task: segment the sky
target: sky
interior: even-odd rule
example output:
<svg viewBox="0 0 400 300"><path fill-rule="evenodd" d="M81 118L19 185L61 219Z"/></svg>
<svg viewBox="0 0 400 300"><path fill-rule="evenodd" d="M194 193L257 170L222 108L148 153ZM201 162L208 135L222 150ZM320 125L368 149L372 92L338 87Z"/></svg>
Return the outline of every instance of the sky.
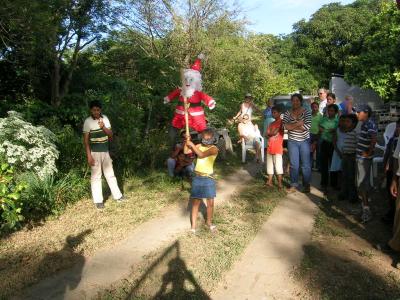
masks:
<svg viewBox="0 0 400 300"><path fill-rule="evenodd" d="M354 0L242 0L242 5L249 20L253 23L250 27L251 30L258 33L285 34L292 32L292 25L303 18L307 19L317 10L323 5L333 2L340 2L343 4L348 4L354 2Z"/></svg>

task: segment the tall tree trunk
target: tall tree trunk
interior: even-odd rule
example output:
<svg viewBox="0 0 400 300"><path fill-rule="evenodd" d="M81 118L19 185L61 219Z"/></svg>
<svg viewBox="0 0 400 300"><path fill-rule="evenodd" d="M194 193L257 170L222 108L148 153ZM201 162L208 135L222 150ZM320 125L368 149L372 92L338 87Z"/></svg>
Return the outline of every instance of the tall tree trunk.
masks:
<svg viewBox="0 0 400 300"><path fill-rule="evenodd" d="M53 107L58 107L61 105L60 88L61 75L60 72L60 62L57 56L56 54L53 60L53 64L51 72L51 103Z"/></svg>
<svg viewBox="0 0 400 300"><path fill-rule="evenodd" d="M81 40L81 36L79 35L78 35L73 54L70 66L69 67L65 80L64 80L60 90L60 96L61 100L65 95L67 95L69 91L69 87L72 79L72 76L77 64L78 56L80 49Z"/></svg>
<svg viewBox="0 0 400 300"><path fill-rule="evenodd" d="M150 99L148 103L148 114L146 123L145 134L145 138L146 140L149 136L149 133L150 129L152 116L153 104L153 99Z"/></svg>

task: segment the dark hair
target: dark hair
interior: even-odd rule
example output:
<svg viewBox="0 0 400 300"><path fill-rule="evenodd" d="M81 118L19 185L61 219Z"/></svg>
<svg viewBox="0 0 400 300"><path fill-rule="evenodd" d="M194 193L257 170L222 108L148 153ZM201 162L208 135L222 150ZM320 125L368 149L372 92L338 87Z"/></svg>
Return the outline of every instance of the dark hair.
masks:
<svg viewBox="0 0 400 300"><path fill-rule="evenodd" d="M271 111L277 111L279 114L281 111L279 106L273 106L271 109Z"/></svg>
<svg viewBox="0 0 400 300"><path fill-rule="evenodd" d="M97 107L101 109L102 107L102 105L100 101L98 100L92 100L89 104L89 108L92 109L93 107Z"/></svg>
<svg viewBox="0 0 400 300"><path fill-rule="evenodd" d="M335 104L330 104L327 106L327 110L331 109L332 107L335 111L335 113L338 113L339 109L339 107Z"/></svg>
<svg viewBox="0 0 400 300"><path fill-rule="evenodd" d="M213 129L211 128L206 128L203 132L202 130L202 135L207 134L212 135L213 138L215 134Z"/></svg>
<svg viewBox="0 0 400 300"><path fill-rule="evenodd" d="M319 107L319 103L315 101L311 103L311 106L316 105Z"/></svg>
<svg viewBox="0 0 400 300"><path fill-rule="evenodd" d="M345 116L350 119L352 122L354 126L356 126L358 122L358 119L356 115L354 114L349 114Z"/></svg>
<svg viewBox="0 0 400 300"><path fill-rule="evenodd" d="M336 95L334 93L330 92L327 94L327 97L330 97L336 100Z"/></svg>
<svg viewBox="0 0 400 300"><path fill-rule="evenodd" d="M297 93L296 93L290 96L292 97L290 99L292 102L294 98L298 98L300 101L302 105L303 101L303 96L301 94Z"/></svg>

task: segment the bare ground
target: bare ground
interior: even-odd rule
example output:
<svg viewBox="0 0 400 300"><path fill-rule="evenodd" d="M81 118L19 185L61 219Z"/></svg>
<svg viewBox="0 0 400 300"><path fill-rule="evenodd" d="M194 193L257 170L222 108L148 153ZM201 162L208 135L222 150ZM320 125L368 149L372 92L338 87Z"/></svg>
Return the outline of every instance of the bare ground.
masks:
<svg viewBox="0 0 400 300"><path fill-rule="evenodd" d="M337 201L334 192L329 196L329 200L322 201L320 205L321 210L316 219L312 242L304 247L305 255L301 264L295 273L297 279L302 283L304 288L316 299L400 299L400 271L396 268L398 257L385 254L375 249L377 243L385 243L391 237L391 228L380 221L380 217L384 214L387 208L386 196L384 191L379 191L373 194L372 206L374 214L374 219L365 225L360 223L359 214L356 213L360 206L345 202Z"/></svg>

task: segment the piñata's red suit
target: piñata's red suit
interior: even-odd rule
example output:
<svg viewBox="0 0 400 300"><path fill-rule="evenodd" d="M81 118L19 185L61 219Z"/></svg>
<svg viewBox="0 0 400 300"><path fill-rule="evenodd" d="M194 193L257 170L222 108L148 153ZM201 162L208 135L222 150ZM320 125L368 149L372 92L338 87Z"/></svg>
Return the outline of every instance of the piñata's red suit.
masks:
<svg viewBox="0 0 400 300"><path fill-rule="evenodd" d="M201 59L200 55L191 68L184 71L184 78L186 86L183 92L181 88L177 88L164 98L164 103L168 103L177 97L180 102L176 108L174 117L172 121L172 126L178 129L181 129L185 127L184 105L184 98L182 94L184 92L190 106L188 110L189 127L199 132L201 132L207 128L205 114L202 105L203 102L209 109L214 109L216 102L212 97L202 92L201 77L200 71L201 67Z"/></svg>

